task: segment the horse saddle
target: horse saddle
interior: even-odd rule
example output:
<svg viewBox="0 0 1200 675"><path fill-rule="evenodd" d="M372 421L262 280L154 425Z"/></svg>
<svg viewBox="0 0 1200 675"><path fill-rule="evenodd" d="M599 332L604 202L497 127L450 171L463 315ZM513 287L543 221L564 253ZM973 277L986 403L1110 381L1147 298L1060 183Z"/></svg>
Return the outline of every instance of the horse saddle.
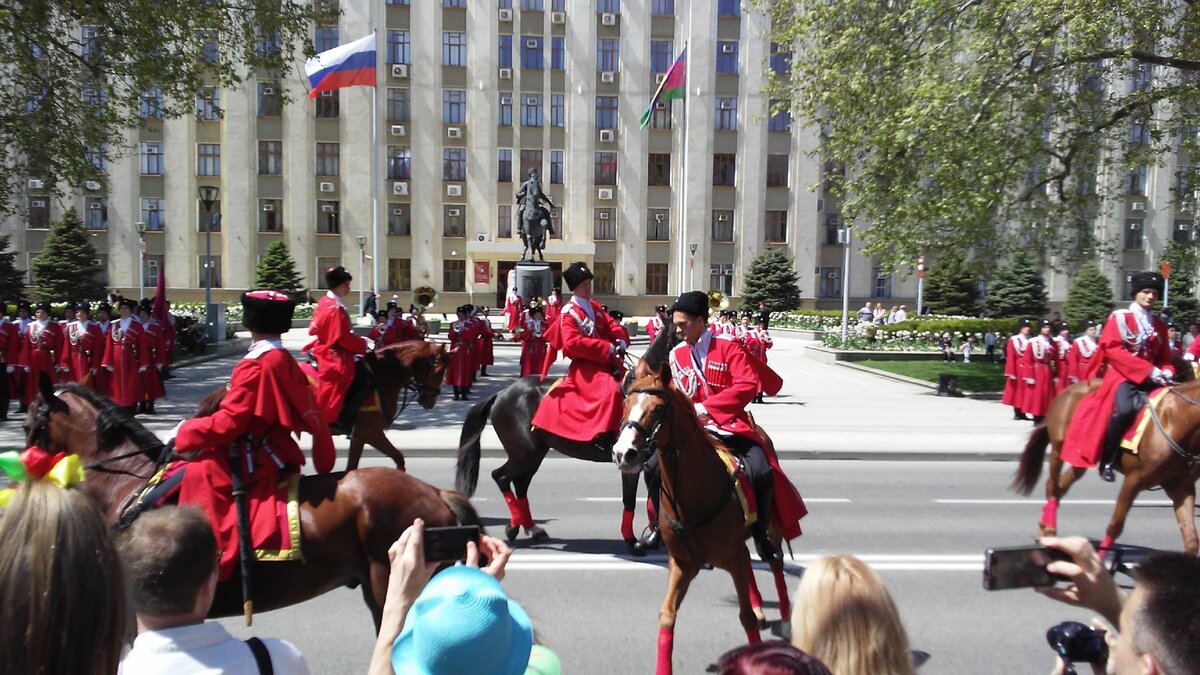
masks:
<svg viewBox="0 0 1200 675"><path fill-rule="evenodd" d="M1142 439L1149 425L1152 421L1151 409L1157 407L1168 392L1170 388L1162 387L1153 390L1147 394L1138 391L1139 398L1146 401L1141 406L1131 425L1125 430L1120 443L1121 448L1136 455Z"/></svg>
<svg viewBox="0 0 1200 675"><path fill-rule="evenodd" d="M759 514L758 501L754 486L760 476L756 471L753 475L748 463L743 456L737 455L723 444L716 444L718 456L724 465L734 484L734 491L742 508L745 523L748 527L758 521ZM767 465L766 470L769 475L770 469Z"/></svg>

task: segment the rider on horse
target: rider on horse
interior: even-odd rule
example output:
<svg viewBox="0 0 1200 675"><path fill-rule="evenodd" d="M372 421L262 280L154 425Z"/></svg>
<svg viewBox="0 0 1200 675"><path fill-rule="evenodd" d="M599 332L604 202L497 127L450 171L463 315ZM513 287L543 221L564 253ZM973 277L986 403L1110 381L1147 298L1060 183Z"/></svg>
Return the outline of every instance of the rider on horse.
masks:
<svg viewBox="0 0 1200 675"><path fill-rule="evenodd" d="M1075 468L1095 466L1102 442L1104 452L1100 470L1103 479L1112 482L1115 478L1113 466L1119 459L1121 438L1132 419L1146 401L1144 393L1174 381L1175 374L1167 339L1167 327L1161 318L1152 315L1151 308L1163 289L1163 277L1156 273L1138 273L1132 277L1133 302L1128 308L1114 311L1105 323L1087 377L1103 376L1101 387L1081 400L1067 431L1061 453L1064 461Z"/></svg>
<svg viewBox="0 0 1200 675"><path fill-rule="evenodd" d="M369 378L357 358L367 352L366 340L351 333L350 318L342 299L349 294L352 276L342 265L326 269L325 278L328 291L319 301L309 328L309 333L316 337L301 350L311 352L317 362L317 383L316 400L332 432L350 436L358 410L370 392Z"/></svg>
<svg viewBox="0 0 1200 675"><path fill-rule="evenodd" d="M523 223L526 217L526 209L531 208L543 211L546 224L547 233L554 234L553 224L542 204L546 204L551 208L556 208L549 197L542 190L537 169L531 169L528 173L528 179L519 186L516 197L521 203L518 207L516 214L517 221L519 226ZM526 234L521 229L523 240Z"/></svg>
<svg viewBox="0 0 1200 675"><path fill-rule="evenodd" d="M753 481L759 517L753 529L757 551L762 559L769 560L781 554L771 544L767 535L773 507L786 540L799 535L798 520L806 513L795 489L782 471L773 452L767 452L746 409L762 389L771 394L776 394L783 383L779 376L762 361L752 357L736 339L728 335L714 335L708 326L709 308L707 293L692 290L681 295L671 309L672 319L684 341L673 349L669 358L674 386L687 395L695 405L696 414L703 427L723 445L742 459ZM657 470L658 460L655 454L645 465L648 486L655 513L659 512L660 487ZM651 519L651 532L636 544L634 552L641 553L658 546L661 536Z"/></svg>

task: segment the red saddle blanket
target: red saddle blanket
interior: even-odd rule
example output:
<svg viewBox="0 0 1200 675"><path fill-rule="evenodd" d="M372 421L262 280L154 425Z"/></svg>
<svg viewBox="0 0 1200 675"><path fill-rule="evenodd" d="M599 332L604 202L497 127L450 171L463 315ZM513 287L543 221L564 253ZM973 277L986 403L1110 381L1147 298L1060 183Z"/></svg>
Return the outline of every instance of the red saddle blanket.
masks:
<svg viewBox="0 0 1200 675"><path fill-rule="evenodd" d="M1148 404L1139 411L1133 422L1122 437L1121 448L1137 455L1141 441L1149 425L1152 421L1149 412L1151 407L1157 407L1168 390L1165 386L1152 390L1149 394Z"/></svg>
<svg viewBox="0 0 1200 675"><path fill-rule="evenodd" d="M361 412L376 412L381 411L377 392L372 391L358 410ZM311 362L302 361L298 364L308 380L310 386L315 390L317 386L317 382L316 369Z"/></svg>

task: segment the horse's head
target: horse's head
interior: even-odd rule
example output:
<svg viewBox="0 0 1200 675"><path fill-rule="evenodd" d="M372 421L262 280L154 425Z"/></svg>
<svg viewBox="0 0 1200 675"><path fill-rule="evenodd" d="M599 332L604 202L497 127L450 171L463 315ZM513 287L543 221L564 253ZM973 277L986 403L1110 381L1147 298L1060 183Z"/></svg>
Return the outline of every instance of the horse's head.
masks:
<svg viewBox="0 0 1200 675"><path fill-rule="evenodd" d="M640 471L645 462L660 448L672 447L671 431L674 426L672 416L682 410L687 413L691 412L689 408L681 408L680 394L671 387L671 373L669 365L663 363L657 372L638 378L634 383L624 402L624 414L617 439L613 446L613 461L622 472L633 473Z"/></svg>
<svg viewBox="0 0 1200 675"><path fill-rule="evenodd" d="M50 453L69 452L77 445L74 441L74 435L65 423L71 419L71 407L68 402L58 396L48 375L43 371L38 379L39 391L35 396L22 423L26 446L38 445Z"/></svg>
<svg viewBox="0 0 1200 675"><path fill-rule="evenodd" d="M675 325L668 322L663 327L656 335L636 367L634 377L638 379L650 376L659 371L662 365L666 363L671 350L682 340Z"/></svg>
<svg viewBox="0 0 1200 675"><path fill-rule="evenodd" d="M450 355L444 345L418 340L411 340L387 346L377 351L377 361L379 372L401 379L407 374L407 386L416 391L418 403L425 409L433 408L440 394L442 384L450 362Z"/></svg>

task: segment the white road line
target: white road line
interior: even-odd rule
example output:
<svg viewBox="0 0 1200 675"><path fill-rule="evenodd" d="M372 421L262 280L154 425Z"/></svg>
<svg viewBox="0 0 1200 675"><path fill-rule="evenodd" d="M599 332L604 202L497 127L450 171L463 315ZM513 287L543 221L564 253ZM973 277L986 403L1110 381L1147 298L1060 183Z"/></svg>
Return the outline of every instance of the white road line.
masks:
<svg viewBox="0 0 1200 675"><path fill-rule="evenodd" d="M1036 505L1040 506L1045 504L1045 499L932 499L933 503L953 505ZM1115 496L1111 499L1066 499L1060 502L1064 505L1099 505L1114 506L1116 500ZM1156 506L1170 506L1171 502L1167 500L1156 500L1146 499L1135 501L1135 505Z"/></svg>
<svg viewBox="0 0 1200 675"><path fill-rule="evenodd" d="M847 498L841 498L803 497L805 503L851 503L851 499ZM585 497L583 498L578 498L577 501L590 502L621 502L623 498L617 497Z"/></svg>
<svg viewBox="0 0 1200 675"><path fill-rule="evenodd" d="M517 551L509 563L507 569L538 571L633 571L664 570L667 555L661 553L641 558L634 558L609 554L584 554L539 552L533 553ZM983 554L862 554L857 556L876 569L890 571L981 571L983 567ZM805 566L820 558L822 554L804 554L785 561L785 570L792 574L800 574ZM755 560L755 569L766 570L766 564Z"/></svg>

